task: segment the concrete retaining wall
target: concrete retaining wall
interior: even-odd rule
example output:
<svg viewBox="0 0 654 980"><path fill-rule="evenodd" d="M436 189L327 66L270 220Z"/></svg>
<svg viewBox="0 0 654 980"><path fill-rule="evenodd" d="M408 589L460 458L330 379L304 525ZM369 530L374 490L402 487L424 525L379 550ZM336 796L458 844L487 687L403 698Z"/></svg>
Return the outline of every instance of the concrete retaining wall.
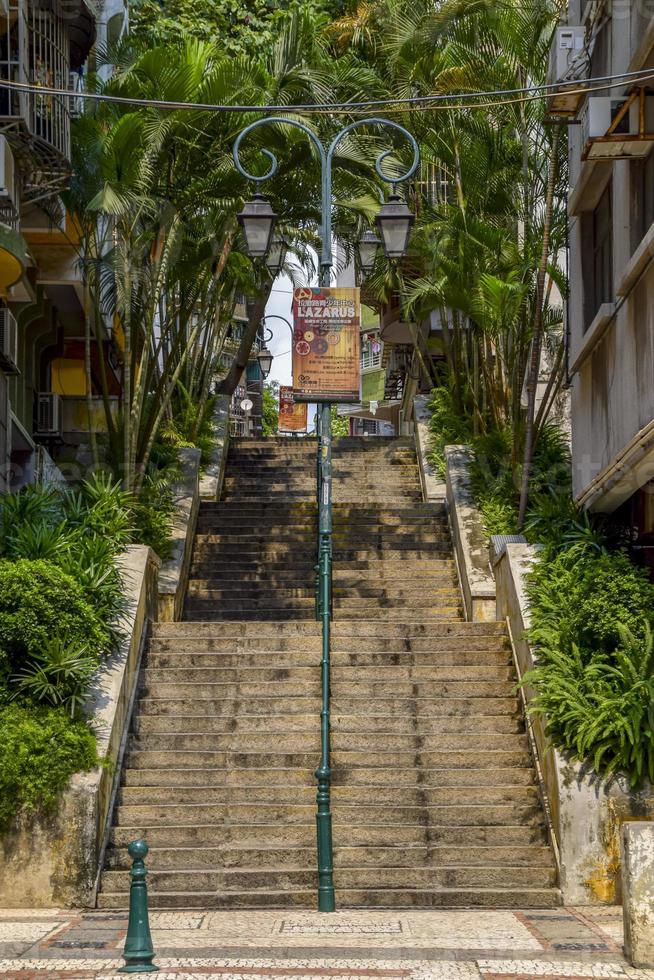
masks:
<svg viewBox="0 0 654 980"><path fill-rule="evenodd" d="M578 905L613 904L621 902L620 834L622 825L629 820L650 820L654 818L654 788L647 786L637 792L632 792L626 779L616 777L608 780L599 778L590 767L568 758L552 746L545 734L546 719L539 715L530 719L543 781L543 788L551 819L552 828L559 854L561 890L565 904ZM511 631L519 674L523 675L535 665L534 654L525 637L530 621L526 592L526 577L533 566L537 552L534 546L509 543L495 567L497 586L497 620L507 620ZM536 694L528 685L524 691L528 704Z"/></svg>
<svg viewBox="0 0 654 980"><path fill-rule="evenodd" d="M445 453L447 470L446 487L446 502L457 567L467 621L494 621L496 611L496 594L495 583L489 564L489 551L483 530L481 516L476 506L472 492L470 477L470 450L468 446L446 446Z"/></svg>
<svg viewBox="0 0 654 980"><path fill-rule="evenodd" d="M179 459L181 476L172 489L176 515L173 527L173 552L170 559L163 561L159 575L159 594L158 615L159 621L166 622L176 621L180 619L187 586L200 502L200 461L201 453L199 449L186 448L179 451Z"/></svg>
<svg viewBox="0 0 654 980"><path fill-rule="evenodd" d="M640 823L626 822L622 828L621 843L623 892L624 944L625 954L636 968L654 968L654 823Z"/></svg>
<svg viewBox="0 0 654 980"><path fill-rule="evenodd" d="M199 486L201 500L213 501L217 500L221 492L229 440L229 414L230 398L223 396L217 400L213 418L213 428L215 440L215 446L209 464L201 475Z"/></svg>
<svg viewBox="0 0 654 980"><path fill-rule="evenodd" d="M429 460L431 434L430 427L431 412L429 408L429 396L421 395L415 397L413 402L414 410L414 433L423 497L424 502L443 502L446 498L446 485Z"/></svg>
<svg viewBox="0 0 654 980"><path fill-rule="evenodd" d="M149 622L156 617L158 558L148 547L133 546L119 559L128 606L124 622L126 636L118 651L103 664L91 692L88 708L93 715L98 738L98 751L107 764L91 772L74 775L54 817L21 816L10 831L0 839L0 906L9 908L44 907L89 907L95 904L96 878L111 814L143 648Z"/></svg>

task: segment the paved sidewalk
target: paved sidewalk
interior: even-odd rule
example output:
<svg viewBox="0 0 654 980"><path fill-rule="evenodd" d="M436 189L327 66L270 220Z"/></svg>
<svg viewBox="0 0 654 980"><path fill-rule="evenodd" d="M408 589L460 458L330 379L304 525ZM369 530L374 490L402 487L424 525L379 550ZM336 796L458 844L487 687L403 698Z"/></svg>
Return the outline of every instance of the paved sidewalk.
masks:
<svg viewBox="0 0 654 980"><path fill-rule="evenodd" d="M568 908L526 912L493 910L400 912L344 911L329 915L301 911L223 912L152 912L151 924L160 980L220 977L224 980L268 980L272 977L293 980L475 980L526 980L531 977L568 978L629 978L633 980L654 980L654 971L632 970L622 956L622 912L616 908ZM53 980L116 980L126 928L125 914L101 912L83 913L36 911L0 911L0 980L30 980L43 977Z"/></svg>

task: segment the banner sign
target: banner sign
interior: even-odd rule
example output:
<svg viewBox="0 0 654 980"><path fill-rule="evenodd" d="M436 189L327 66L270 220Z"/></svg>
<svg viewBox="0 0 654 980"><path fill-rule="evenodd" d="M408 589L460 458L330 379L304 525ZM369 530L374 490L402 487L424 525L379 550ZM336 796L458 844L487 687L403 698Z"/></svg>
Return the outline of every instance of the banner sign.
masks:
<svg viewBox="0 0 654 980"><path fill-rule="evenodd" d="M279 391L279 419L278 432L283 433L306 432L307 428L308 407L307 403L298 403L295 401L293 388L289 386L280 386Z"/></svg>
<svg viewBox="0 0 654 980"><path fill-rule="evenodd" d="M360 397L360 292L358 288L332 287L302 287L294 290L293 315L294 321L293 369L295 401L358 403Z"/></svg>

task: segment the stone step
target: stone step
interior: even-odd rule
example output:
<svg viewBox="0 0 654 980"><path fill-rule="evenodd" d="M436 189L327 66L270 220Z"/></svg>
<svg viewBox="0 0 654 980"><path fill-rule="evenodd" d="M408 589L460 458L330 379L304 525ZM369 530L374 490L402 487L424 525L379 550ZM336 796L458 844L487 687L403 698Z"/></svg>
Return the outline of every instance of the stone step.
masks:
<svg viewBox="0 0 654 980"><path fill-rule="evenodd" d="M408 502L418 503L423 498L420 490L408 490L398 493L392 493L388 490L368 489L364 492L355 485L342 487L336 486L333 491L335 503L350 504L360 503L367 506L373 506L378 503L393 504L400 506L406 506ZM288 489L279 487L278 489L266 488L266 495L273 503L279 503L285 501L310 501L315 498L315 488L304 490ZM244 491L239 488L233 495L232 499L241 501L246 505L261 498L262 488Z"/></svg>
<svg viewBox="0 0 654 980"><path fill-rule="evenodd" d="M331 710L334 716L341 714L381 714L407 718L413 717L446 716L507 715L514 715L519 708L516 696L499 697L401 698L396 697L386 698L355 698L343 696L332 700ZM195 697L184 698L177 695L173 697L142 697L139 702L138 712L145 715L213 714L217 716L234 716L243 706L243 698L199 699ZM247 703L247 713L273 717L283 708L285 714L292 708L294 713L303 714L320 711L320 697L301 697L297 696L282 703L280 698L248 698Z"/></svg>
<svg viewBox="0 0 654 980"><path fill-rule="evenodd" d="M437 867L498 867L551 869L552 855L549 847L537 844L507 847L499 846L460 847L407 845L400 848L391 846L353 847L334 844L335 865L339 869L367 867L389 868L400 867L405 869ZM183 870L192 866L196 869L234 868L279 867L313 867L316 860L315 847L276 848L214 847L162 847L151 847L148 859L148 868L154 870ZM125 847L107 849L108 867L113 870L129 870L132 862Z"/></svg>
<svg viewBox="0 0 654 980"><path fill-rule="evenodd" d="M192 574L198 578L229 579L233 582L246 575L274 579L280 576L287 581L296 582L315 578L316 555L307 556L300 561L294 554L290 562L288 556L269 561L260 555L250 555L247 559L241 558L230 559L226 562L212 551L203 556L194 555L191 564ZM339 581L339 576L369 574L371 578L402 577L407 580L415 578L425 572L427 576L432 572L451 571L455 568L451 552L442 552L436 556L421 561L411 560L395 555L391 558L373 557L369 559L343 562L335 567L334 581Z"/></svg>
<svg viewBox="0 0 654 980"><path fill-rule="evenodd" d="M198 603L213 602L224 617L232 609L238 616L254 604L266 609L297 610L307 607L315 612L315 587L279 590L251 587L227 594L223 589L196 585L196 579L190 579L187 595L188 608L197 604L199 609L204 608ZM459 590L440 588L405 594L362 596L336 593L331 604L336 616L338 611L423 609L425 601L429 602L430 608L443 610L445 618L449 618L452 609L461 610L461 600Z"/></svg>
<svg viewBox="0 0 654 980"><path fill-rule="evenodd" d="M476 654L502 654L508 658L510 653L506 639L500 636L475 638L455 637L442 639L425 637L389 638L353 635L350 639L339 637L331 644L334 664L345 658L349 663L354 656L359 664L359 657L377 657L377 662L411 663L410 656L425 658L426 664L438 662L445 664L459 662L458 657ZM179 654L254 656L262 659L268 655L281 666L284 660L282 653L293 663L302 664L301 656L310 657L309 663L314 664L319 661L314 655L321 650L320 625L316 623L313 634L274 633L257 637L230 636L232 623L226 621L223 625L228 626L225 637L212 639L187 637L176 642L171 638L152 641L150 647L152 654L174 653ZM274 626L274 624L261 624L262 628Z"/></svg>
<svg viewBox="0 0 654 980"><path fill-rule="evenodd" d="M274 569L264 563L257 563L249 570L242 570L236 578L230 561L228 565L215 561L206 563L211 572L211 581L223 581L226 588L239 588L246 583L263 584L278 583L282 587L296 584L298 578L314 571L315 559L313 567L308 561L299 573L296 567L289 568L287 564L279 565ZM407 587L415 585L414 579L403 570L399 571L388 565L379 564L365 572L355 568L339 567L333 571L333 589L351 589L355 591L361 588ZM453 559L439 560L426 562L427 567L420 573L420 582L427 588L456 581L455 567Z"/></svg>
<svg viewBox="0 0 654 980"><path fill-rule="evenodd" d="M498 647L497 651L479 651L460 650L426 653L404 652L352 652L341 650L331 652L332 669L336 671L342 667L361 669L374 667L395 671L409 670L413 668L462 669L473 667L508 667L513 664L509 652ZM158 652L159 648L146 654L143 664L149 669L222 668L239 669L243 668L292 669L299 667L315 667L319 661L315 649L299 649L295 651L263 650L250 652L246 646L238 653L233 645L229 652L204 651L180 652Z"/></svg>
<svg viewBox="0 0 654 980"><path fill-rule="evenodd" d="M506 768L494 767L490 775L486 770L472 767L452 770L441 769L425 770L419 774L413 769L404 770L380 769L369 771L365 769L341 771L335 774L333 784L335 793L341 788L368 787L378 791L382 786L394 791L399 787L421 790L449 786L477 787L486 783L497 785L533 785L535 780L534 768L514 767ZM203 787L222 786L283 787L304 788L311 786L315 792L314 770L287 769L199 768L176 768L167 769L125 769L123 774L125 786L190 786Z"/></svg>
<svg viewBox="0 0 654 980"><path fill-rule="evenodd" d="M490 637L507 637L506 626L501 622L421 623L409 618L405 623L388 624L379 622L376 617L355 625L334 624L332 632L335 642L340 635L348 638L366 636L387 638L400 637L429 637L436 638L469 637L475 638ZM158 639L172 638L176 640L190 637L204 639L221 639L228 635L245 637L260 636L263 628L253 623L234 621L219 624L186 622L165 622L152 624L152 635ZM274 624L274 635L320 635L319 624L299 624L280 621ZM273 630L272 624L266 624L265 631Z"/></svg>
<svg viewBox="0 0 654 980"><path fill-rule="evenodd" d="M538 824L542 819L540 807L536 802L513 801L499 804L481 803L410 807L398 806L355 806L341 805L333 811L334 832L348 832L351 827L362 826L377 834L387 831L383 842L387 844L405 829L412 830L417 828L424 831L431 826L498 826L506 824ZM119 805L115 811L115 825L151 827L215 824L227 831L246 826L250 837L255 836L257 826L267 827L274 823L280 830L289 827L300 833L288 833L308 842L315 833L316 803L290 805L270 803L187 804ZM265 830L260 839L265 842Z"/></svg>
<svg viewBox="0 0 654 980"><path fill-rule="evenodd" d="M274 608L257 609L256 605L238 612L231 608L227 609L222 613L219 605L213 600L206 600L191 598L185 603L185 617L190 620L217 622L237 618L252 622L274 621L279 619L280 615L284 615L287 619L315 621L315 613L311 606L297 608L290 604L286 608L281 605ZM422 614L425 620L433 620L438 622L461 619L461 606L449 609L439 608L424 610ZM366 619L371 615L371 609L367 607L360 610L336 610L335 621ZM408 613L404 604L396 610L385 610L384 616L379 617L380 621L403 621Z"/></svg>
<svg viewBox="0 0 654 980"><path fill-rule="evenodd" d="M391 807L430 807L444 805L466 804L482 802L489 805L520 802L534 804L538 799L538 790L534 784L518 785L509 784L497 787L491 786L415 788L378 786L354 787L335 786L332 798L334 813L343 806L385 805ZM312 785L263 787L244 786L194 787L185 786L179 787L172 785L158 787L126 786L119 789L119 805L141 806L199 804L273 803L277 805L299 803L315 806L316 787Z"/></svg>
<svg viewBox="0 0 654 980"><path fill-rule="evenodd" d="M388 756L404 765L406 758L442 751L459 751L464 744L467 751L528 751L528 739L524 734L466 733L463 739L460 733L425 735L414 735L347 733L335 732L332 749L342 761L355 755L359 759L363 753L371 753L371 760L376 763L379 747L383 745L382 759ZM320 751L320 734L318 726L314 724L313 731L291 734L278 731L274 726L269 733L232 733L224 734L196 732L192 726L173 732L132 736L131 751L147 750L153 752L184 751L207 751L232 754L253 753L264 755L274 746L274 754L289 753L305 756Z"/></svg>
<svg viewBox="0 0 654 980"><path fill-rule="evenodd" d="M266 599L276 596L283 598L314 598L315 587L313 582L302 585L289 586L289 581L277 582L276 578L236 583L221 579L192 577L189 582L187 595L210 593L210 597L219 600L238 600L254 595L258 596L263 605L267 605ZM421 598L436 596L440 601L444 598L459 600L460 594L451 575L447 574L438 579L423 583L420 587L411 588L401 584L393 585L387 583L376 586L370 584L358 586L334 584L333 593L335 600L352 600L356 599L377 600L393 599L398 600L416 601Z"/></svg>
<svg viewBox="0 0 654 980"><path fill-rule="evenodd" d="M147 688L157 683L172 684L205 684L210 685L235 682L243 683L289 681L314 684L320 680L320 665L303 666L283 667L279 666L259 667L239 666L235 668L220 666L203 667L159 668L148 665L142 674ZM506 666L445 666L437 665L395 667L387 671L388 684L394 685L399 681L435 682L443 680L462 681L498 681L507 682L515 679L514 670ZM381 678L378 667L361 667L341 666L333 670L333 680L339 684L350 684L367 680L377 681ZM386 679L382 673L382 680Z"/></svg>
<svg viewBox="0 0 654 980"><path fill-rule="evenodd" d="M502 908L541 909L558 907L561 903L560 894L556 889L531 889L515 888L430 889L422 891L409 888L404 889L358 890L338 889L339 908ZM263 908L286 909L291 908L314 909L316 900L315 889L305 891L206 892L176 893L152 892L150 903L152 909L187 909L191 908L212 909L254 909ZM128 893L101 892L98 897L98 909L124 909L128 907Z"/></svg>
<svg viewBox="0 0 654 980"><path fill-rule="evenodd" d="M295 561L315 564L316 553L315 542L308 541L297 549L274 541L248 544L224 543L219 545L212 541L210 536L198 535L193 556L197 559L206 556L212 556L224 560L234 554L242 562L256 558L258 561L279 558L291 559ZM453 550L447 541L422 542L417 548L415 542L398 540L388 547L358 547L354 542L352 547L342 546L339 541L334 541L333 562L368 561L378 558L388 563L394 560L405 561L417 561L451 555Z"/></svg>
<svg viewBox="0 0 654 980"><path fill-rule="evenodd" d="M244 505L239 500L227 501L201 501L199 515L201 519L212 516L218 520L234 519L238 522L248 523L252 520L261 520L272 521L275 517L288 518L292 521L316 520L317 514L317 505L315 501L280 503L272 504L264 499ZM350 504L334 503L333 508L334 524L347 522L362 523L431 523L431 521L447 524L447 513L444 503L432 503L420 501L405 507L384 507L382 503L368 507L356 503Z"/></svg>
<svg viewBox="0 0 654 980"><path fill-rule="evenodd" d="M197 528L196 541L198 545L213 545L216 549L228 545L243 545L245 550L259 550L263 547L277 549L285 546L300 551L315 546L317 534L316 529L310 526L288 526L266 529L259 527L244 529L223 528L218 530L205 522ZM368 531L350 528L334 529L332 540L334 550L369 550L408 548L429 551L432 545L451 545L449 534L438 528L416 531L409 529L372 529Z"/></svg>
<svg viewBox="0 0 654 980"><path fill-rule="evenodd" d="M514 749L473 751L464 749L411 751L407 752L377 751L372 759L370 753L335 749L332 761L333 768L339 770L339 777L345 784L349 770L360 769L381 779L398 770L478 767L486 765L490 768L527 767L532 765L531 756L526 749L518 747ZM310 771L317 761L315 752L266 752L194 750L162 750L130 749L126 756L126 765L130 768L177 768L187 766L195 768L296 768ZM154 736L161 739L167 736Z"/></svg>
<svg viewBox="0 0 654 980"><path fill-rule="evenodd" d="M517 866L486 867L473 865L435 868L400 867L382 868L377 867L341 868L336 873L338 890L357 889L407 888L420 889L492 887L497 888L553 888L556 883L554 870L550 868ZM274 887L281 890L312 889L317 885L317 870L311 867L291 868L272 866L267 862L261 866L251 869L242 868L223 870L160 870L148 868L148 893L166 892L202 892L253 891ZM112 893L129 892L129 871L107 871L102 888Z"/></svg>
<svg viewBox="0 0 654 980"><path fill-rule="evenodd" d="M317 506L304 504L273 507L269 505L260 509L251 507L247 510L224 503L213 504L211 510L204 505L200 508L198 522L218 526L241 527L248 531L253 526L276 526L277 522L293 527L315 526L317 518ZM443 510L424 505L430 509L411 508L367 509L345 505L336 505L333 512L333 528L391 529L398 528L425 529L436 527L444 530L448 528L447 517Z"/></svg>
<svg viewBox="0 0 654 980"><path fill-rule="evenodd" d="M334 714L331 720L334 744L338 744L340 733L349 738L354 732L370 737L402 735L421 736L458 733L522 734L524 725L516 710L515 715L482 715L460 716L453 715L407 716L371 715L366 713L359 715ZM139 734L187 731L222 733L226 734L238 732L267 733L271 730L271 717L264 715L249 715L241 711L234 717L208 715L144 715L137 712L133 718L132 729ZM276 732L313 732L317 723L316 715L288 714L281 712L274 715L274 726Z"/></svg>
<svg viewBox="0 0 654 980"><path fill-rule="evenodd" d="M224 847L228 845L247 848L278 847L286 849L298 846L312 848L315 855L315 820L311 825L294 827L258 824L253 827L214 824L152 827L148 828L147 841L150 847ZM543 846L545 842L543 826L536 824L507 824L503 825L419 826L395 825L392 834L394 851L400 846L418 846L424 850L436 846L471 848L485 846L518 847ZM361 848L381 847L388 848L389 827L353 826L346 828L347 846ZM112 828L109 844L113 847L125 847L145 830L140 824ZM335 847L339 846L338 836L334 836Z"/></svg>
<svg viewBox="0 0 654 980"><path fill-rule="evenodd" d="M388 699L413 701L428 699L468 698L469 699L515 697L515 684L508 681L433 680L420 682L419 690L411 680L387 679L346 679L340 670L334 677L332 684L332 699L336 707L341 701L367 698L371 700ZM161 682L143 683L142 698L213 700L225 699L252 700L278 699L301 700L321 691L316 681L250 681L241 679L232 682L200 683L178 682L171 684Z"/></svg>

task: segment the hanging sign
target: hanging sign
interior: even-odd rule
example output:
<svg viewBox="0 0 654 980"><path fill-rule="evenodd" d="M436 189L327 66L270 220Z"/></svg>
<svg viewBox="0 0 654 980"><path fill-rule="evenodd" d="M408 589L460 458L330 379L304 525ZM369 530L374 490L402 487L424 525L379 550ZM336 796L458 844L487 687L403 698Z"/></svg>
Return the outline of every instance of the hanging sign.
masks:
<svg viewBox="0 0 654 980"><path fill-rule="evenodd" d="M293 314L294 322L293 366L294 392L296 401L357 403L360 398L360 292L358 288L333 287L301 287L294 290Z"/></svg>
<svg viewBox="0 0 654 980"><path fill-rule="evenodd" d="M298 403L295 401L293 388L288 386L280 386L279 391L279 420L278 431L281 433L287 433L306 432L307 428L308 406L306 402L302 403Z"/></svg>

